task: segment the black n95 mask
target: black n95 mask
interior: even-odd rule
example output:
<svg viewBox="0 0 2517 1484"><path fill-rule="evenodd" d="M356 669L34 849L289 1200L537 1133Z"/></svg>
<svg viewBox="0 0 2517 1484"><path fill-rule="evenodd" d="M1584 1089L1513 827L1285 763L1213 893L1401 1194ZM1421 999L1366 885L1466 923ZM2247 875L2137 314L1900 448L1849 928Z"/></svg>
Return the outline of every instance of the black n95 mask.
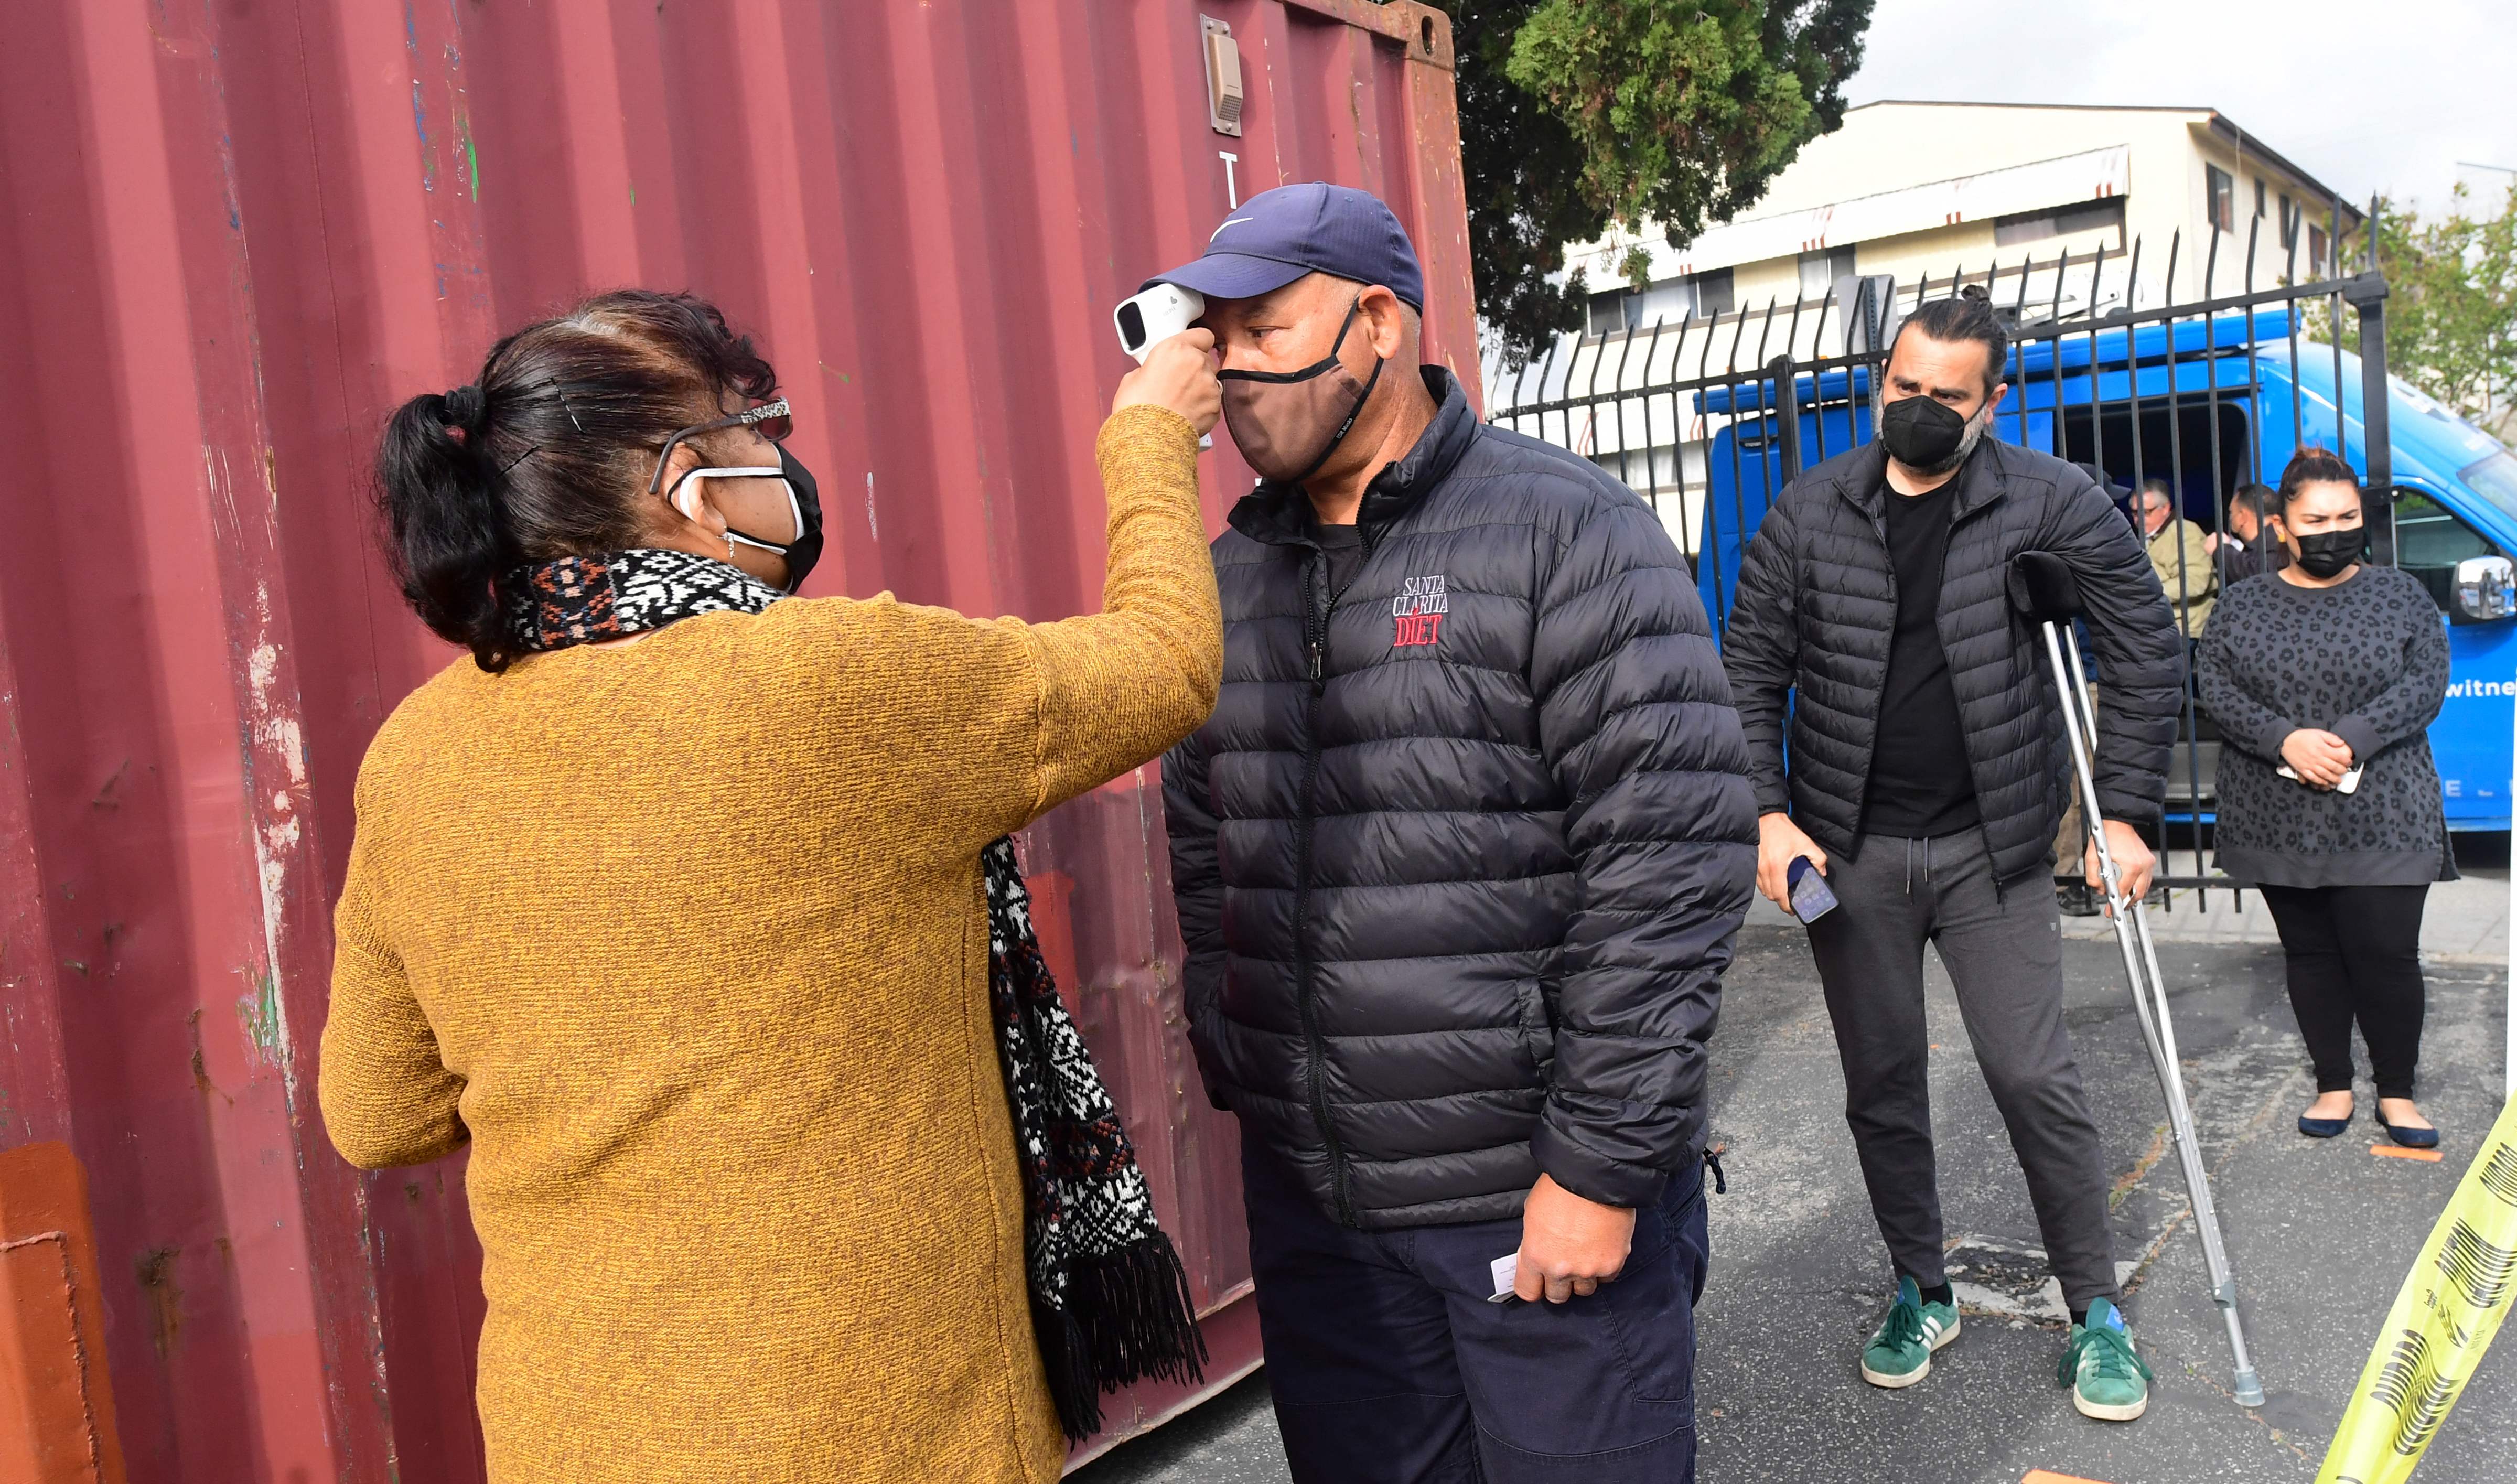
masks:
<svg viewBox="0 0 2517 1484"><path fill-rule="evenodd" d="M2333 577L2359 560L2368 544L2368 530L2364 526L2294 536L2298 550L2298 565L2308 574L2321 580Z"/></svg>
<svg viewBox="0 0 2517 1484"><path fill-rule="evenodd" d="M1917 395L1887 403L1879 417L1879 435L1893 456L1909 469L1926 475L1944 472L1969 449L1970 420L1931 397Z"/></svg>

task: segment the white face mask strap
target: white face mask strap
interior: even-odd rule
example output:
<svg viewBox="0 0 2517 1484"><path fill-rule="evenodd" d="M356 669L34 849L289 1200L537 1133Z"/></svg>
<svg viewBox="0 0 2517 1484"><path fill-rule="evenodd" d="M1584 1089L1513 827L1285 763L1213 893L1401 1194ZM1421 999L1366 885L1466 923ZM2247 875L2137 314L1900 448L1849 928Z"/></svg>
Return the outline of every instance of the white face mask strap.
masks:
<svg viewBox="0 0 2517 1484"><path fill-rule="evenodd" d="M798 497L780 466L725 466L694 469L683 477L677 488L675 497L676 508L688 519L696 520L697 494L691 488L693 482L704 478L777 478L789 500L792 534L787 544L803 539L805 530ZM787 545L764 542L729 529L725 537L732 543L738 543L781 555L786 553Z"/></svg>

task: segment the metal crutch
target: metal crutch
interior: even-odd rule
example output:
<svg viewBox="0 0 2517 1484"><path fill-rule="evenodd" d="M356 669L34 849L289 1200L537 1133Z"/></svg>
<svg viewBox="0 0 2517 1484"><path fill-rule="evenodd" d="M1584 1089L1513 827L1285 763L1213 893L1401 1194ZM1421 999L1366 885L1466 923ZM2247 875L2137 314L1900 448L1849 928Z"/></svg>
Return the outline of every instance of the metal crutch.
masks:
<svg viewBox="0 0 2517 1484"><path fill-rule="evenodd" d="M2237 1306L2237 1290L2182 1079L2168 999L2141 900L2124 895L2096 805L2091 760L2096 737L2080 652L2069 622L2081 613L2075 578L2062 559L2050 553L2030 551L2014 558L2008 577L2012 606L2030 622L2038 624L2062 704L2082 806L2083 825L2098 853L2101 875L2143 1037L2168 1106L2172 1132L2216 1302L2226 1326L2234 1358L2233 1394L2240 1406L2258 1407L2265 1400Z"/></svg>

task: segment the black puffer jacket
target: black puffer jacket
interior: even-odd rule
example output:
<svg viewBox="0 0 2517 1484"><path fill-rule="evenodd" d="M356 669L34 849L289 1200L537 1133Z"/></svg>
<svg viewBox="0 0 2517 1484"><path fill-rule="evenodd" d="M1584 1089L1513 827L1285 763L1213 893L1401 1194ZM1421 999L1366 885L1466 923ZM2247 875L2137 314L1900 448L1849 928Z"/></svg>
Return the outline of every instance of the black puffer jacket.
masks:
<svg viewBox="0 0 2517 1484"><path fill-rule="evenodd" d="M1937 615L1995 878L2006 883L2047 869L2065 801L2069 757L2040 634L2011 611L2006 586L2009 560L2026 549L2059 554L2076 574L2101 683L2094 776L2101 813L2142 827L2158 821L2184 669L2184 652L2160 585L2134 530L2085 471L2053 457L1986 438L1959 473ZM1785 810L1825 850L1850 853L1860 822L1898 603L1885 531L1884 447L1875 441L1804 472L1777 498L1746 553L1724 643L1726 663L1750 744L1760 813ZM1788 790L1782 738L1787 700L1791 710Z"/></svg>
<svg viewBox="0 0 2517 1484"><path fill-rule="evenodd" d="M1426 369L1441 410L1413 452L1375 479L1359 513L1367 554L1345 592L1331 597L1300 489L1264 486L1241 501L1214 548L1227 631L1222 695L1212 721L1165 761L1165 791L1194 1041L1211 1095L1302 1174L1332 1217L1374 1229L1514 1215L1541 1170L1590 1200L1641 1207L1695 1155L1720 982L1751 892L1755 828L1745 747L1704 612L1684 564L1649 508L1580 457L1477 422L1446 371Z"/></svg>

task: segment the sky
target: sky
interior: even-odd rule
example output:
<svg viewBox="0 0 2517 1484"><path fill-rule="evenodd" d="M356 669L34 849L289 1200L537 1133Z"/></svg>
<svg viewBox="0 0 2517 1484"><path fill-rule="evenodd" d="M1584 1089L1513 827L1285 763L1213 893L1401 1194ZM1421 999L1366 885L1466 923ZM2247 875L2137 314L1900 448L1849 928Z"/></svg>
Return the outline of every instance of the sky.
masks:
<svg viewBox="0 0 2517 1484"><path fill-rule="evenodd" d="M2460 176L2474 190L2503 191L2517 175L2458 167L2462 161L2517 169L2517 4L2509 0L1877 0L1861 67L1845 88L1850 104L1894 100L2211 106L2322 183L2363 203L2373 191L2438 210Z"/></svg>

